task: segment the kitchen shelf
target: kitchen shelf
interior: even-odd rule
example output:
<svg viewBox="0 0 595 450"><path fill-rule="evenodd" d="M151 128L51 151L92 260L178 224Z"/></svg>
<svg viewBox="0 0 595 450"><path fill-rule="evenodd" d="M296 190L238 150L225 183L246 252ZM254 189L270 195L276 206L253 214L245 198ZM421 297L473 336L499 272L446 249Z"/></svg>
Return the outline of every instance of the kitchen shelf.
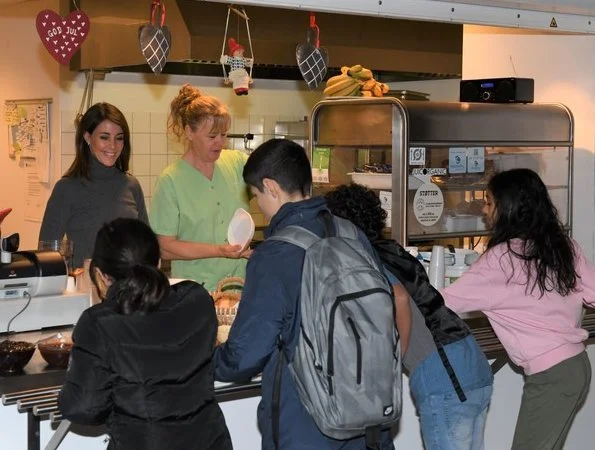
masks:
<svg viewBox="0 0 595 450"><path fill-rule="evenodd" d="M476 191L486 191L488 184L486 183L479 184L461 185L454 185L435 183L441 190L446 191L456 192L467 191L471 192ZM551 191L554 190L568 189L569 187L566 185L546 185L546 188ZM409 187L409 191L418 189L417 188L413 188Z"/></svg>
<svg viewBox="0 0 595 450"><path fill-rule="evenodd" d="M412 234L408 235L408 241L423 241L441 239L469 238L489 236L490 232L487 230L484 230L476 232L471 231L451 232L432 233L422 234Z"/></svg>

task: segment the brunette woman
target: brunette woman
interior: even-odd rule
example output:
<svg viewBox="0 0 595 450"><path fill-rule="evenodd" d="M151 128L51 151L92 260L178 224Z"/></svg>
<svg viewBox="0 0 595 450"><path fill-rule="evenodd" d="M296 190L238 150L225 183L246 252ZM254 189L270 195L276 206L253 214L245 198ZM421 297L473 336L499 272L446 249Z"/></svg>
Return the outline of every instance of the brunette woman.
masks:
<svg viewBox="0 0 595 450"><path fill-rule="evenodd" d="M55 185L46 207L39 236L39 241L60 240L66 235L74 243L73 268L83 267L83 260L91 256L94 240L99 229L104 223L119 217L134 218L148 223L148 219L143 192L138 180L128 172L131 153L130 131L125 117L119 109L108 103L97 103L90 107L78 122L75 137L76 156L73 163L60 180Z"/></svg>

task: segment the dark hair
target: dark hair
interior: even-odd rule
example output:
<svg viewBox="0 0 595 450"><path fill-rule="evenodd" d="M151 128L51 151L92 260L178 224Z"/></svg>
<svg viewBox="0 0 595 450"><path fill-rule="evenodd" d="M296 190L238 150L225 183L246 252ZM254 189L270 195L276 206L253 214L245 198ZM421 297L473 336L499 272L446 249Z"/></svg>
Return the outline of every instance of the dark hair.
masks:
<svg viewBox="0 0 595 450"><path fill-rule="evenodd" d="M170 111L168 119L168 126L171 132L181 141L185 136L185 126L189 125L194 132L205 120L212 119L213 121L212 132L222 133L226 133L230 126L231 122L231 117L226 106L219 100L215 97L203 94L199 89L187 83L180 88L178 95L170 102Z"/></svg>
<svg viewBox="0 0 595 450"><path fill-rule="evenodd" d="M150 313L158 308L162 299L168 295L170 288L168 279L158 268L160 251L157 237L148 225L136 219L118 218L104 225L99 231L96 238L90 269L91 278L97 289L98 285L95 273L95 268L100 269L103 274L112 278L114 282L108 289L107 297L115 297L119 313L127 315L137 312L144 314Z"/></svg>
<svg viewBox="0 0 595 450"><path fill-rule="evenodd" d="M276 181L282 190L289 194L299 193L304 196L309 196L312 184L312 175L311 166L305 151L302 146L290 140L284 139L270 139L257 147L250 155L243 169L243 176L245 183L256 188L262 193L264 189L263 180L267 178Z"/></svg>
<svg viewBox="0 0 595 450"><path fill-rule="evenodd" d="M379 197L371 190L360 184L352 184L350 185L342 185L325 194L326 203L332 214L349 220L362 230L371 242L381 239L383 235L387 213L382 207Z"/></svg>
<svg viewBox="0 0 595 450"><path fill-rule="evenodd" d="M104 121L108 120L121 127L123 134L124 141L122 151L114 166L123 172L129 171L129 162L131 154L131 142L129 126L123 113L116 107L108 103L96 103L88 109L82 117L76 121L77 127L75 137L75 141L76 153L74 161L64 175L66 177L85 178L89 178L91 155L91 150L84 137L87 132L92 134L96 127Z"/></svg>
<svg viewBox="0 0 595 450"><path fill-rule="evenodd" d="M556 209L551 200L545 185L537 173L529 169L513 169L494 175L491 179L487 188L493 197L494 209L492 232L487 248L489 249L501 243L506 243L510 252L524 261L524 269L527 275L527 290L532 293L537 286L542 297L545 292L557 291L561 295L566 295L575 290L578 276L575 267L575 252L573 244L558 217ZM516 251L511 247L511 239L520 239L522 243L522 252Z"/></svg>

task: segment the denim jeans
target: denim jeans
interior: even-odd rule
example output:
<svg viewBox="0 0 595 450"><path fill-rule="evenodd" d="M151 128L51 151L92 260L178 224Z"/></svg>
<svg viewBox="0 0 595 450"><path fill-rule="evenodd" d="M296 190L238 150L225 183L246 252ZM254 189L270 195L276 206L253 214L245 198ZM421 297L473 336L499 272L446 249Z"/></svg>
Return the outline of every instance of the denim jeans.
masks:
<svg viewBox="0 0 595 450"><path fill-rule="evenodd" d="M455 393L428 395L422 403L418 405L422 434L426 450L484 450L484 432L487 413L492 393L492 385L465 391L467 401L461 402Z"/></svg>
<svg viewBox="0 0 595 450"><path fill-rule="evenodd" d="M420 416L421 429L426 450L482 450L486 416L492 393L493 375L488 361L472 335L443 347L467 398L466 402L461 402L446 371L437 351L429 355L413 372L410 379L410 388Z"/></svg>

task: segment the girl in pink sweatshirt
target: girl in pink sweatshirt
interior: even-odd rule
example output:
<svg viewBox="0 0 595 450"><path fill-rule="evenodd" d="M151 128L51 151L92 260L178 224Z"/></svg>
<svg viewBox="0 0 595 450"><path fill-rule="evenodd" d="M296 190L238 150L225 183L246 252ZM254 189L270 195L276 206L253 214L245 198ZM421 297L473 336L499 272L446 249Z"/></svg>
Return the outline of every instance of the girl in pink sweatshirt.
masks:
<svg viewBox="0 0 595 450"><path fill-rule="evenodd" d="M511 360L525 371L525 380L522 399L511 449L531 450L562 449L573 419L586 397L590 383L591 369L584 343L589 333L581 328L583 303L595 307L595 268L588 262L578 246L567 234L552 203L545 185L536 173L528 169L514 169L496 174L488 184L484 214L486 221L492 232L485 254L457 281L442 291L447 306L456 312L483 311Z"/></svg>

